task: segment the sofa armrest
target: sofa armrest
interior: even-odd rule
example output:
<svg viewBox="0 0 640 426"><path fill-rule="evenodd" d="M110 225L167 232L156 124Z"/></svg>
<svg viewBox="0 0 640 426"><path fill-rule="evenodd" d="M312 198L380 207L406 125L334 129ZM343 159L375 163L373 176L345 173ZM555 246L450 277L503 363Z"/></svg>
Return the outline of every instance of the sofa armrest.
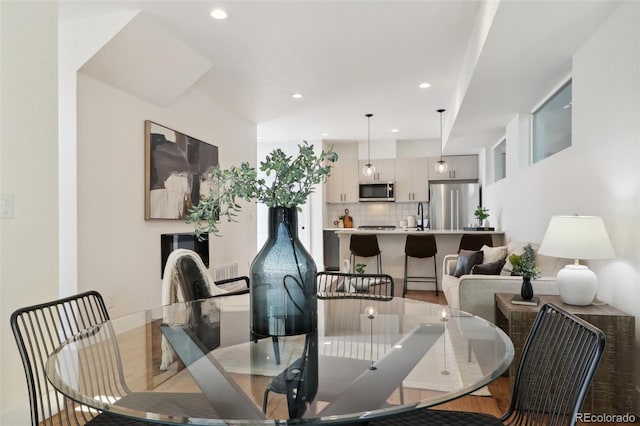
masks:
<svg viewBox="0 0 640 426"><path fill-rule="evenodd" d="M458 255L456 254L449 254L444 256L443 261L443 274L446 275L454 275L455 270L457 262Z"/></svg>
<svg viewBox="0 0 640 426"><path fill-rule="evenodd" d="M459 278L458 294L459 296L459 309L461 310L483 318L495 324L495 293L504 293L519 294L522 286L522 277L518 276L482 275L464 275ZM536 280L532 280L532 286L534 291L534 295L557 295L559 294L555 277L542 277Z"/></svg>

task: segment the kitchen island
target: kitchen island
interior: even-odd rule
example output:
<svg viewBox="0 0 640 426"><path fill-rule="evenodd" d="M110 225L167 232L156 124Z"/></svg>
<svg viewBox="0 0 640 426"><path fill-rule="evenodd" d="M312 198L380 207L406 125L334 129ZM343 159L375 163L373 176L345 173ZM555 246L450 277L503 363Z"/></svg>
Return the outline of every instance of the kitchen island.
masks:
<svg viewBox="0 0 640 426"><path fill-rule="evenodd" d="M339 239L339 249L341 264L350 257L349 243L352 234L376 234L382 255L382 272L393 277L395 282L395 294L401 297L404 272L404 248L407 234L431 234L435 236L438 251L436 257L438 283L439 289L442 277L442 263L445 255L457 253L461 236L465 233L491 234L494 246L506 245L504 232L500 231L427 230L403 229L385 230L387 229L365 230L353 228L331 228L337 235ZM415 259L411 258L409 262L409 275L413 276L426 275L433 275L433 263L431 259ZM366 273L376 273L376 268L375 258L362 259L358 257L357 262L366 264ZM432 284L410 282L407 289L426 290L435 290Z"/></svg>

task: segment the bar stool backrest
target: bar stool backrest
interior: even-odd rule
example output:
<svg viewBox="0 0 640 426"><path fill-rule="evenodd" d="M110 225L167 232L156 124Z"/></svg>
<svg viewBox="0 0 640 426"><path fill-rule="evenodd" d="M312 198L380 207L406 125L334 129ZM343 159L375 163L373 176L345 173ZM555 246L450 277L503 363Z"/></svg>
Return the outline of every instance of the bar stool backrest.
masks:
<svg viewBox="0 0 640 426"><path fill-rule="evenodd" d="M460 242L458 252L463 249L468 250L479 250L485 245L491 247L493 246L492 235L490 234L463 234Z"/></svg>
<svg viewBox="0 0 640 426"><path fill-rule="evenodd" d="M435 236L431 234L420 235L408 234L406 238L405 247L405 254L408 256L418 258L428 258L436 255L437 251Z"/></svg>
<svg viewBox="0 0 640 426"><path fill-rule="evenodd" d="M381 252L378 243L377 236L374 234L352 234L350 240L350 250L353 255L361 257L370 257L379 255Z"/></svg>

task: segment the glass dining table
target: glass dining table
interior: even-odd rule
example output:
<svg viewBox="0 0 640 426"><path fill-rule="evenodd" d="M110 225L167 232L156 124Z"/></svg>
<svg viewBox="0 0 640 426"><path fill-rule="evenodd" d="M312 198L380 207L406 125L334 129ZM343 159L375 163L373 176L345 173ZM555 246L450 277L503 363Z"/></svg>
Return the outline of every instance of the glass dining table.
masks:
<svg viewBox="0 0 640 426"><path fill-rule="evenodd" d="M117 318L87 329L67 341L50 356L46 365L47 380L68 397L92 408L137 419L170 424L283 424L351 422L436 405L467 394L490 395L486 386L508 368L514 356L513 344L504 332L484 319L437 304L401 298L386 300L352 297L318 298L317 329L304 335L257 338L250 333L248 293L157 307Z"/></svg>

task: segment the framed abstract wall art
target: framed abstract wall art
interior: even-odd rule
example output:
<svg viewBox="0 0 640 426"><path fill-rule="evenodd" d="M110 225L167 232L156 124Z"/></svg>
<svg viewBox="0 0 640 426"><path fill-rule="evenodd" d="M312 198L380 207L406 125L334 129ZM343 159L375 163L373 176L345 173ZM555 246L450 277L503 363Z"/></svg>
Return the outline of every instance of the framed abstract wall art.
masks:
<svg viewBox="0 0 640 426"><path fill-rule="evenodd" d="M201 197L208 194L211 189L206 180L206 172L210 168L218 165L218 147L194 138L146 119L145 124L145 220L156 219L184 219L190 207L197 205Z"/></svg>

